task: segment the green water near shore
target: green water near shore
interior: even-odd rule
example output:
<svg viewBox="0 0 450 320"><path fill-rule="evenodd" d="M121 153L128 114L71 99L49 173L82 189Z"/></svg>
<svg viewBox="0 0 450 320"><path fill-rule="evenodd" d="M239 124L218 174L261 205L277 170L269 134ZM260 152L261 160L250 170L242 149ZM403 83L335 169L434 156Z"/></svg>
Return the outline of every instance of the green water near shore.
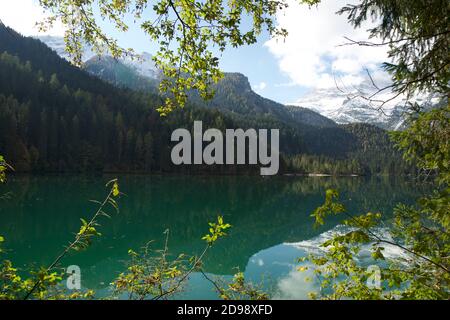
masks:
<svg viewBox="0 0 450 320"><path fill-rule="evenodd" d="M290 298L302 298L310 285L294 281L297 276L293 271L296 258L304 254L301 248L295 244L316 238L339 223L341 217L332 217L325 226L317 229L313 227L312 211L323 202L325 189L334 188L340 190L342 200L353 214L359 214L370 211L383 213L388 217L398 202L414 203L417 196L427 191L426 187L404 179L347 177L277 177L269 178L236 176L229 177L152 176L124 175L119 177L121 191L127 194L120 199L120 213L112 215L111 219L102 218L99 230L102 234L87 251L69 255L62 265L79 265L82 271L82 286L106 295L109 284L119 272L124 270L129 249L137 250L150 240L154 240L155 248L163 247L164 231L170 229L169 247L173 256L180 253L197 254L205 247L201 238L208 230L208 223L220 215L233 226L227 237L211 250L205 260L205 269L209 274L229 277L239 269L251 280L258 282L267 281L266 286L276 296ZM6 238L5 246L9 249L8 256L16 266L25 269L33 265L48 265L79 229L80 218L90 218L96 207L89 199L103 200L106 191L105 184L111 177L60 176L53 175L39 176L18 175L10 177L8 184L1 186L0 193L10 192L9 199L0 201L0 234ZM216 298L211 284L195 273L180 298Z"/></svg>

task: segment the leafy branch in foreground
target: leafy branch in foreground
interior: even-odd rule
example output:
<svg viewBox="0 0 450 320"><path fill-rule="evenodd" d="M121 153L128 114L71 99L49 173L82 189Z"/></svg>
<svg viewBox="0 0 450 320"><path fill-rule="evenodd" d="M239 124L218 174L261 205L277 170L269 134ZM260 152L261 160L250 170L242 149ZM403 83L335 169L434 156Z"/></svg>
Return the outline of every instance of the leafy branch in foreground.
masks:
<svg viewBox="0 0 450 320"><path fill-rule="evenodd" d="M137 253L132 250L128 250L131 260L126 272L121 273L118 277L112 284L114 290L113 297L118 298L126 296L128 299L139 300L143 300L148 299L153 300L168 299L182 291L190 275L195 272L199 273L208 281L212 283L220 298L226 300L246 299L255 300L264 300L269 298L269 295L253 284L245 281L244 275L241 271L234 275L232 282L226 282L212 279L203 269L203 261L211 247L220 239L226 236L225 230L231 228L230 224L224 222L223 217L219 216L216 222L209 223L210 228L209 233L201 239L206 241L206 245L200 256L193 256L189 257L185 254L181 254L171 260L168 249L169 230L165 232L166 236L164 248L161 250L150 250L150 243L147 243L142 250L142 253Z"/></svg>
<svg viewBox="0 0 450 320"><path fill-rule="evenodd" d="M166 299L181 291L186 281L193 272L200 271L204 258L209 250L218 240L226 235L225 230L231 228L230 224L224 223L223 218L219 216L216 223L209 223L210 227L208 234L202 238L207 242L206 246L199 256L193 256L189 258L183 253L174 259L169 259L168 254L168 245L169 231L166 231L166 240L163 250L151 251L148 243L143 249L143 253L139 254L131 250L129 252L131 259L131 263L126 272L120 274L118 278L112 283L115 296L119 296L122 294L127 294L129 299L134 299L141 300L148 299L155 300Z"/></svg>
<svg viewBox="0 0 450 320"><path fill-rule="evenodd" d="M408 160L417 162L422 169L432 170L436 172L436 188L432 194L419 199L417 206L408 206L400 203L395 209L392 220L385 235L380 234L380 224L381 214L370 213L359 216L350 216L342 205L334 202L338 195L337 191L327 191L326 203L313 213L317 223L322 224L326 217L333 214L345 214L349 218L343 222L351 230L343 234L338 234L321 244L322 253L310 255L307 260L312 263L321 288L320 293L313 293L312 297L330 299L352 298L357 299L450 299L450 169L450 144L448 139L450 132L450 109L448 105L439 109L420 113L406 131L394 133L394 138ZM371 246L370 250L372 262L377 264L380 269L380 287L373 287L367 281L372 274L362 266L359 259L363 246ZM388 246L399 250L403 254L389 257L384 252Z"/></svg>
<svg viewBox="0 0 450 320"><path fill-rule="evenodd" d="M328 191L324 205L313 213L317 223L322 224L325 217L334 214L346 214L349 219L344 222L351 230L337 235L322 244L323 253L310 255L308 259L312 264L321 288L320 292L311 294L314 298L337 299L345 298L364 299L450 299L450 293L450 109L448 98L450 73L448 49L450 38L448 19L449 8L448 1L438 0L429 1L385 0L362 0L353 5L348 5L340 10L339 14L347 14L348 21L355 27L359 27L370 18L375 19L375 27L369 30L371 38L381 39L382 43L351 41L352 45L375 46L386 46L393 63L385 63L384 67L392 76L393 84L378 90L376 94L392 88L395 98L406 93L407 99L417 92L436 92L442 94L446 103L431 111L423 112L419 106L410 104L412 110L406 130L392 133L392 137L408 162L415 163L419 169L434 174L436 178L435 189L432 194L419 199L416 206L398 205L394 211L393 218L385 236L379 235L381 214L368 214L355 217L347 213L343 206L335 203L337 191ZM371 286L366 281L373 275L363 267L359 259L362 249L369 245L372 260L380 270L380 286ZM401 256L389 257L384 253L389 245L401 251ZM317 4L320 0L310 0L311 4Z"/></svg>
<svg viewBox="0 0 450 320"><path fill-rule="evenodd" d="M252 283L246 281L245 277L243 272L237 272L233 277L232 281L230 282L214 279L214 280L209 276L201 269L199 270L205 279L212 283L220 298L224 300L266 300L270 299L269 294L262 290L260 286L256 286Z"/></svg>
<svg viewBox="0 0 450 320"><path fill-rule="evenodd" d="M432 93L445 102L448 98L450 78L449 72L450 62L448 51L450 43L450 29L448 20L450 9L448 1L444 0L360 0L351 4L347 4L339 10L336 14L345 15L349 24L355 28L364 28L367 22L373 26L367 30L369 34L368 40L361 40L344 37L347 41L339 46L357 46L377 48L385 48L388 60L382 64L383 69L391 75L391 82L382 86L377 85L368 68L364 68L373 87L370 93L352 92L340 87L335 79L336 87L350 99L362 99L368 106L386 115L385 105L397 99L404 98L407 102L418 93ZM304 0L300 2L311 5L318 5L322 0Z"/></svg>
<svg viewBox="0 0 450 320"><path fill-rule="evenodd" d="M237 47L254 44L263 30L267 30L271 35L285 37L288 31L277 27L275 21L276 13L288 7L288 0L243 0L235 1L215 0L203 1L189 0L122 0L81 1L73 0L39 0L40 5L51 15L39 25L42 30L48 29L59 19L66 27L65 37L66 49L75 64L82 64L82 49L85 44L92 46L95 52L100 54L109 51L115 58L128 55L139 58L131 49L123 49L114 38L108 36L97 20L109 21L118 32L126 32L130 29L125 18L131 17L148 36L150 41L158 43L158 50L153 60L164 76L159 89L166 96L166 103L158 109L162 115L168 115L174 108L185 106L189 90L197 90L204 99L212 98L213 92L210 84L218 82L222 76L219 66L220 53L228 47ZM349 23L356 28L363 27L368 20L375 26L368 30L370 41L350 40L345 45L386 47L389 60L382 65L392 76L393 83L378 90L365 100L369 102L380 102L381 106L403 94L410 98L415 92L429 90L447 95L449 88L449 67L450 61L448 53L450 34L448 19L450 6L446 0L361 0L341 8L337 13L346 15ZM393 90L393 98L381 101L374 96ZM298 0L299 3L311 6L320 4L321 0Z"/></svg>
<svg viewBox="0 0 450 320"><path fill-rule="evenodd" d="M223 52L227 46L237 47L255 43L259 34L264 30L274 35L286 35L286 30L275 28L274 15L278 10L287 6L286 0L244 0L236 1L214 0L205 1L165 0L82 1L70 0L55 1L51 0L39 0L40 4L51 15L39 25L42 30L48 29L59 19L67 28L65 34L66 49L75 64L82 65L82 48L84 44L92 46L95 52L100 54L108 51L115 58L127 55L138 58L132 50L120 47L116 39L111 38L99 24L95 12L99 13L101 19L109 21L118 32L127 32L129 27L126 23L126 17L132 17L149 38L149 40L158 44L158 50L153 59L157 66L162 72L164 76L159 88L167 97L165 105L159 108L160 114L165 115L177 107L185 105L188 91L197 90L204 99L212 98L211 84L218 82L222 75L219 66L218 54L214 54L212 49L214 45L217 52ZM250 25L243 23L246 18L251 18Z"/></svg>
<svg viewBox="0 0 450 320"><path fill-rule="evenodd" d="M188 272L187 262L187 258L183 253L174 259L170 259L168 249L169 230L165 230L166 238L163 250L150 250L151 241L143 247L141 254L130 249L128 253L131 259L126 271L122 273L117 277L112 284L113 290L113 297L119 297L126 295L128 299L140 300L149 299L156 296L165 294L166 290L170 290L177 285L181 276Z"/></svg>
<svg viewBox="0 0 450 320"><path fill-rule="evenodd" d="M42 268L36 275L36 279L33 286L29 289L24 297L25 300L32 297L43 299L48 292L48 288L57 284L62 278L57 272L53 272L54 270L65 256L70 252L83 250L89 247L93 238L102 235L95 229L99 226L98 219L101 216L110 217L105 211L105 207L109 205L115 209L118 213L118 205L114 198L118 197L120 194L117 178L108 182L106 185L110 190L108 194L102 202L92 201L99 205L98 209L89 221L81 219L82 224L79 231L76 233L75 238L57 257L47 268ZM79 295L82 297L92 296L92 292L89 292L85 295ZM76 295L71 295L72 299Z"/></svg>
<svg viewBox="0 0 450 320"><path fill-rule="evenodd" d="M6 161L2 155L0 155L0 183L5 183L6 181L6 172L8 169L12 169L12 168Z"/></svg>
<svg viewBox="0 0 450 320"><path fill-rule="evenodd" d="M105 206L110 205L118 212L118 206L115 200L120 194L118 181L114 178L105 185L111 189L103 202L92 201L99 204L98 209L89 221L81 219L82 223L80 230L76 233L75 238L58 256L48 267L42 267L36 271L30 270L31 278L23 279L19 274L18 269L14 267L12 261L5 259L0 262L0 300L35 299L83 299L92 298L94 293L91 289L84 292L79 291L69 294L66 293L65 289L59 286L63 278L63 273L56 270L62 259L71 251L79 251L88 247L91 243L93 238L101 235L95 228L99 226L98 221L99 216L109 216L105 211ZM0 183L6 183L6 170L13 167L9 166L1 155L0 158ZM3 236L0 236L0 256L6 253L2 246L5 240Z"/></svg>
<svg viewBox="0 0 450 320"><path fill-rule="evenodd" d="M429 90L447 95L449 88L449 71L450 59L448 53L450 42L450 30L448 20L450 6L446 0L418 0L414 1L402 0L362 0L355 4L345 6L337 13L347 15L348 22L356 28L361 27L363 23L370 19L375 21L375 26L368 30L373 41L350 41L349 45L354 45L374 47L386 47L390 63L386 62L383 66L392 76L393 84L381 89L378 93L391 89L398 95L404 93L411 97L414 92Z"/></svg>
<svg viewBox="0 0 450 320"><path fill-rule="evenodd" d="M14 171L13 167L7 163L3 156L1 154L0 156L0 184L6 183L7 178L6 177L6 172L9 170ZM0 195L0 200L6 199L9 197L9 193L5 193L5 194Z"/></svg>
<svg viewBox="0 0 450 320"><path fill-rule="evenodd" d="M206 275L202 268L203 261L209 249L220 239L226 235L225 231L232 226L224 221L220 215L215 223L209 223L210 227L208 234L202 238L206 243L206 247L198 257L181 254L174 259L170 258L168 245L169 231L165 231L166 237L163 250L150 250L151 242L147 243L140 254L132 250L128 252L131 259L129 267L112 282L113 291L112 296L106 298L124 298L124 294L128 299L139 300L150 299L155 300L166 299L182 291L185 284L192 272L198 272L214 284L222 299L236 299L240 297L257 300L267 299L268 295L251 284L245 282L243 273L236 274L232 282L222 287ZM57 270L59 263L70 251L80 251L88 248L94 238L101 235L97 230L99 216L110 216L105 212L105 208L109 203L114 209L118 210L115 198L121 194L117 180L112 180L107 185L111 189L103 202L93 201L100 205L89 222L81 218L82 224L74 239L47 268L43 267L36 271L31 271L33 278L23 279L18 273L18 269L14 267L11 261L3 260L0 264L0 300L30 299L90 299L94 298L95 293L91 290L69 292L60 285L63 278L63 273ZM0 235L0 255L4 254L3 246L4 238Z"/></svg>

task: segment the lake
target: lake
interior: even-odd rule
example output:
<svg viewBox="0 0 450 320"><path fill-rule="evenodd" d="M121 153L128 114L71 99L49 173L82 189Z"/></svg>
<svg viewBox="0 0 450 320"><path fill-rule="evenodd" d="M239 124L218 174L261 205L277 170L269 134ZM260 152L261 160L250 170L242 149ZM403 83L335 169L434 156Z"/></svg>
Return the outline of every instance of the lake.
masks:
<svg viewBox="0 0 450 320"><path fill-rule="evenodd" d="M99 230L102 234L87 251L72 254L63 261L62 266L77 265L81 267L83 287L93 289L100 295L107 295L109 283L126 267L129 248L137 251L150 240L154 240L153 247L159 250L164 244L164 231L170 229L169 247L173 256L180 253L199 254L205 246L201 237L208 232L208 222L216 220L218 215L223 215L224 219L233 226L228 235L212 248L204 262L204 269L212 276L223 276L226 281L238 270L243 271L248 279L261 284L274 298L303 299L315 286L314 282L305 281L306 274L296 271L296 260L315 247L330 229L335 228L343 217L332 217L322 228L314 228L314 222L310 215L316 207L322 204L325 190L332 187L340 190L342 201L351 213L382 212L388 217L397 203L402 202L413 204L415 198L427 191L426 187L404 179L384 177L369 178L295 177L273 177L269 178L240 176L212 177L119 175L120 188L126 195L120 198L120 214L113 213L110 219L102 216ZM10 177L7 184L0 186L0 195L10 191L9 199L0 201L0 234L6 238L5 247L10 250L8 256L18 268L49 264L73 237L73 233L79 230L81 218L89 219L95 211L96 205L90 199L102 200L106 194L105 184L112 176L93 176L53 175L39 176L17 175ZM213 299L217 297L211 284L198 274L193 274L183 293L179 294L177 298L194 299Z"/></svg>

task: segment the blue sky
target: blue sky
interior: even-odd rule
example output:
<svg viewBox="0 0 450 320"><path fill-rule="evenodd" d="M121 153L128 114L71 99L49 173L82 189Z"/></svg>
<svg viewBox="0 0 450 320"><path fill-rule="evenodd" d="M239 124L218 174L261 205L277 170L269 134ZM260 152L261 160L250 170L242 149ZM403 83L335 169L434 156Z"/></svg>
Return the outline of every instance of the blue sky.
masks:
<svg viewBox="0 0 450 320"><path fill-rule="evenodd" d="M344 17L334 14L338 9L349 2L349 0L323 0L319 7L311 9L295 0L286 0L290 6L285 12L279 12L276 17L278 25L287 29L290 35L283 41L272 39L266 32L261 35L257 44L251 46L225 50L221 59L221 68L227 72L240 72L247 76L254 90L263 96L282 103L293 103L309 92L319 89L330 89L334 87L336 78L346 85L357 85L364 80L365 68L369 69L376 80L385 81L387 76L379 69L380 63L386 60L386 53L382 47L378 49L339 45L345 42L344 36L357 40L366 40L368 24L365 28L355 30L349 26ZM25 35L37 35L38 33L34 25L36 21L40 21L45 15L36 0L0 0L0 19L6 24ZM156 47L138 27L132 27L132 19L125 19L130 26L130 31L125 34L117 32L109 23L102 23L106 32L117 39L122 46L132 48L139 52L146 51L151 53L156 51ZM61 36L64 32L64 27L58 24L47 34Z"/></svg>

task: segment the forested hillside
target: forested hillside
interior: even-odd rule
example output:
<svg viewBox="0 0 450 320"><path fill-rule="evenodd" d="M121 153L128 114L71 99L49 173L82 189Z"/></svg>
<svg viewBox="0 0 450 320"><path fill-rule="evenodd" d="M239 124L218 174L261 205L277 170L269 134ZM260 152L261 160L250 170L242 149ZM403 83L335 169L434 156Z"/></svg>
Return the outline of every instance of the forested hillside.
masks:
<svg viewBox="0 0 450 320"><path fill-rule="evenodd" d="M254 92L251 87L248 78L242 74L238 73L225 73L223 79L218 84L214 85L215 95L210 101L205 101L194 91L190 91L190 101L196 105L201 107L218 109L225 113L238 114L248 117L258 116L270 119L275 119L294 126L303 125L309 125L323 127L330 127L337 126L335 122L309 109L292 106L287 107L281 104L263 97ZM127 88L140 91L156 93L158 88L159 82L158 78L148 76L144 76L135 69L118 60L116 60L109 56L100 57L96 56L88 60L83 67L87 72L119 87Z"/></svg>
<svg viewBox="0 0 450 320"><path fill-rule="evenodd" d="M162 119L154 109L163 102L159 95L115 87L71 65L38 40L22 37L11 29L0 25L0 153L5 155L18 171L78 171L171 172L180 171L216 173L257 172L255 168L240 166L192 166L184 168L174 167L170 160L170 134L175 128L183 127L192 129L193 120L202 120L205 128L280 128L280 147L283 154L282 171L310 172L323 171L337 161L341 164L333 173L340 174L358 173L364 174L405 172L405 166L389 142L385 131L364 125L340 127L322 117L298 120L284 109L276 109L272 101L254 95L240 76L232 76L227 83L223 83L215 98L206 108L194 98L190 105ZM225 110L217 101L226 102L229 107ZM308 161L295 161L307 157Z"/></svg>

